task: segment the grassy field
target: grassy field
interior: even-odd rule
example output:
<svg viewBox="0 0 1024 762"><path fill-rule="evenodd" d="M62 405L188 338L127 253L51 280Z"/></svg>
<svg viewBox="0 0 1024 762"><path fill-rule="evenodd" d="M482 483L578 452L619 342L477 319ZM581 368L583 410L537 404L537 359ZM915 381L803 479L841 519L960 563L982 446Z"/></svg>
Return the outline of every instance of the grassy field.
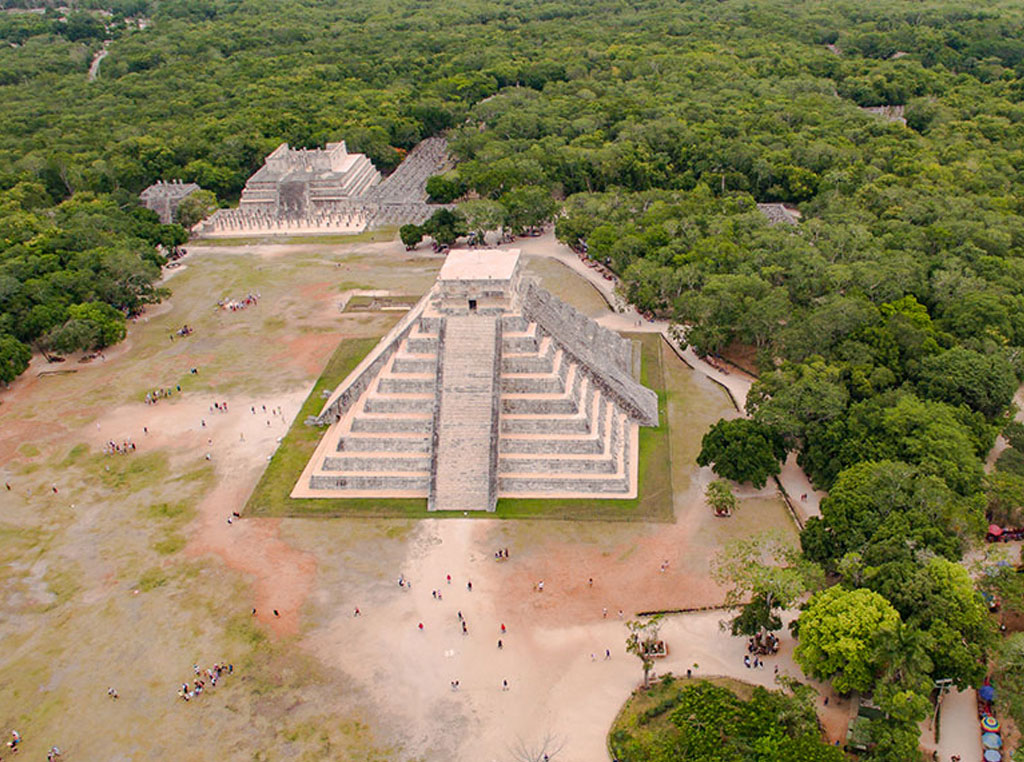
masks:
<svg viewBox="0 0 1024 762"><path fill-rule="evenodd" d="M200 238L197 242L210 247L235 246L249 246L270 244L293 245L309 244L326 245L384 242L393 240L397 234L397 227L388 227L354 234L277 236L222 237L214 238Z"/></svg>
<svg viewBox="0 0 1024 762"><path fill-rule="evenodd" d="M289 495L325 430L304 424L306 416L318 414L323 404L322 390L333 390L373 347L376 339L341 342L246 504L245 514L256 516L300 516L412 518L463 516L462 512L427 511L426 499L392 499L370 498L334 499L291 499ZM669 429L660 336L649 334L626 335L639 342L642 350L642 382L659 393L659 424L657 428L641 427L639 437L640 465L638 498L629 500L561 499L499 499L496 513L474 512L471 516L483 518L535 518L612 521L673 521L673 513Z"/></svg>

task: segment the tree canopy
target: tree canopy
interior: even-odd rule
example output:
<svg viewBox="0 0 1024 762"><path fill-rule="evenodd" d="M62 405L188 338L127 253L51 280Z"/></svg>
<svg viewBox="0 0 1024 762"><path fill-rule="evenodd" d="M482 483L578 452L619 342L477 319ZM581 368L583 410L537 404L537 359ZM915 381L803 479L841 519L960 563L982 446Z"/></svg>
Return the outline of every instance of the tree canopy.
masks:
<svg viewBox="0 0 1024 762"><path fill-rule="evenodd" d="M896 631L900 624L900 615L885 598L875 592L864 589L847 590L841 587L833 587L813 595L798 619L799 642L794 652L794 658L804 672L819 679L830 680L838 692L845 693L855 690L867 692L874 688L877 672L881 666L876 647L876 641L883 633Z"/></svg>
<svg viewBox="0 0 1024 762"><path fill-rule="evenodd" d="M780 473L780 462L785 458L786 452L782 437L770 427L749 419L720 420L703 436L701 449L696 462L702 466L711 465L715 473L727 479L739 482L751 482L755 487L762 488L770 477Z"/></svg>

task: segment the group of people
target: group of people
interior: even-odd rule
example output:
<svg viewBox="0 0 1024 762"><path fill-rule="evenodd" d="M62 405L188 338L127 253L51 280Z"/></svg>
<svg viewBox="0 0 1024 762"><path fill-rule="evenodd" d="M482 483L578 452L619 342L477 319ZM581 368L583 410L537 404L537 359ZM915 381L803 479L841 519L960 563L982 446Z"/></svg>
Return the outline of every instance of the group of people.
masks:
<svg viewBox="0 0 1024 762"><path fill-rule="evenodd" d="M185 323L183 326L174 333L170 335L170 340L173 341L177 337L186 337L194 333L194 328Z"/></svg>
<svg viewBox="0 0 1024 762"><path fill-rule="evenodd" d="M259 295L250 292L242 299L224 299L217 302L218 308L231 311L231 312L242 310L250 306L254 306L258 304Z"/></svg>
<svg viewBox="0 0 1024 762"><path fill-rule="evenodd" d="M495 551L494 556L496 560L509 560L508 548L500 548Z"/></svg>
<svg viewBox="0 0 1024 762"><path fill-rule="evenodd" d="M193 665L194 678L191 685L187 682L183 682L178 692L178 697L187 702L202 695L209 681L210 688L216 687L218 681L225 675L233 674L233 664L215 663L212 667L202 670L197 663Z"/></svg>
<svg viewBox="0 0 1024 762"><path fill-rule="evenodd" d="M146 393L145 398L145 403L148 405L155 405L159 400L169 398L176 392L181 394L181 387L178 383L174 388L168 387L155 389Z"/></svg>
<svg viewBox="0 0 1024 762"><path fill-rule="evenodd" d="M127 439L120 443L110 440L105 443L103 451L106 455L119 454L125 455L136 452L136 445L131 439Z"/></svg>
<svg viewBox="0 0 1024 762"><path fill-rule="evenodd" d="M779 649L779 638L770 632L763 635L759 633L748 639L748 653L759 655L772 655L777 653Z"/></svg>

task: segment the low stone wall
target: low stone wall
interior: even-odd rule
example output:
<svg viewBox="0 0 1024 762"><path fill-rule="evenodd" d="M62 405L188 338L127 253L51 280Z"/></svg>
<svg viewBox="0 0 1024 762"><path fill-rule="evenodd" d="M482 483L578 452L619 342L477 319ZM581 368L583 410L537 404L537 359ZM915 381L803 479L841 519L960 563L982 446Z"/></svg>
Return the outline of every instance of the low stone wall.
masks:
<svg viewBox="0 0 1024 762"><path fill-rule="evenodd" d="M431 433L432 423L429 418L378 418L356 417L352 422L351 431L358 433Z"/></svg>

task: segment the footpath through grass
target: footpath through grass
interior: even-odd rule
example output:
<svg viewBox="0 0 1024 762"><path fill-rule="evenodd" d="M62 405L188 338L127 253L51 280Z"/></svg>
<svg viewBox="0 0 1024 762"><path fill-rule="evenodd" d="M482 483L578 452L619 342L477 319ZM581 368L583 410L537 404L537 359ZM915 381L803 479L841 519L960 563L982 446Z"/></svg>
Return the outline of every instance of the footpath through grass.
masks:
<svg viewBox="0 0 1024 762"><path fill-rule="evenodd" d="M659 426L655 428L641 427L639 435L640 456L638 497L630 500L616 500L581 498L563 499L499 499L496 512L476 511L465 514L461 512L427 511L427 499L365 498L291 498L290 494L326 429L305 424L306 417L318 415L324 403L323 390L333 390L378 342L376 338L343 341L333 355L267 467L246 505L244 514L254 516L398 518L436 518L469 516L476 518L533 518L612 521L673 521L669 429L660 336L655 334L625 334L626 338L639 340L642 352L641 381L657 392L659 401Z"/></svg>

